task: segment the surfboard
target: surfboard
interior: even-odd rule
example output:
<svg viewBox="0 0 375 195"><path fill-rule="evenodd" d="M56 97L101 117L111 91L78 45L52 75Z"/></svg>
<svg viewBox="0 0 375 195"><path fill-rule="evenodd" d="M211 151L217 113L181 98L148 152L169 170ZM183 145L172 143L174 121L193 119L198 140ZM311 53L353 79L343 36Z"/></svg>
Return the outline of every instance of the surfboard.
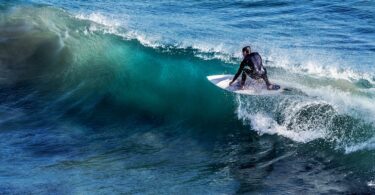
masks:
<svg viewBox="0 0 375 195"><path fill-rule="evenodd" d="M275 95L279 94L285 90L286 88L280 86L280 89L276 90L268 90L266 85L264 81L262 79L256 80L249 78L250 77L247 78L243 89L240 88L240 78L235 81L230 87L229 84L232 79L233 79L234 75L210 75L212 76L207 76L207 79L212 83L218 87L227 91L228 91L239 94L250 95Z"/></svg>

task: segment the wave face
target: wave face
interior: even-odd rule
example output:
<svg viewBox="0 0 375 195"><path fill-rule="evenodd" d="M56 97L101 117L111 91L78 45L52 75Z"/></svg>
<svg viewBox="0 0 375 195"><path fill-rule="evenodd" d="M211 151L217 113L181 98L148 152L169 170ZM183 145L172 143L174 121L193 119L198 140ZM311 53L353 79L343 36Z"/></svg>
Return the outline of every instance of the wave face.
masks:
<svg viewBox="0 0 375 195"><path fill-rule="evenodd" d="M259 2L183 3L176 5L165 3L124 2L116 4L107 1L70 3L66 1L21 1L14 3L5 3L0 6L0 116L1 170L4 174L0 187L0 193L175 193L272 193L276 192L297 193L302 189L311 193L356 193L373 192L375 147L375 89L373 62L374 44L369 37L374 28L373 10L366 10L371 2L340 5L318 2L306 4L304 16L319 29L312 29L294 15L300 9L299 5L284 2L272 3ZM206 79L207 75L235 72L239 59L236 50L250 41L264 56L272 81L295 88L292 92L277 96L238 96L224 92L210 84ZM347 24L338 22L346 14L358 25L346 32ZM333 11L332 18L325 21L315 15L316 11L324 15ZM278 25L280 21L293 27L286 28ZM306 39L308 31L317 31ZM250 29L250 34L241 36ZM357 50L359 54L347 50Z"/></svg>

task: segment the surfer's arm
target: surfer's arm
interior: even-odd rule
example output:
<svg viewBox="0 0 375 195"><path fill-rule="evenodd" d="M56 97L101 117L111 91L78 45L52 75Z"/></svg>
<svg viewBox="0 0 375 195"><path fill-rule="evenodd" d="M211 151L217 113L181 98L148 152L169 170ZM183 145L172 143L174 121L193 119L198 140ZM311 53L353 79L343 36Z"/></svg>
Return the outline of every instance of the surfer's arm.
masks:
<svg viewBox="0 0 375 195"><path fill-rule="evenodd" d="M239 68L237 72L230 83L231 84L238 78L243 70L244 66L244 62L242 61Z"/></svg>

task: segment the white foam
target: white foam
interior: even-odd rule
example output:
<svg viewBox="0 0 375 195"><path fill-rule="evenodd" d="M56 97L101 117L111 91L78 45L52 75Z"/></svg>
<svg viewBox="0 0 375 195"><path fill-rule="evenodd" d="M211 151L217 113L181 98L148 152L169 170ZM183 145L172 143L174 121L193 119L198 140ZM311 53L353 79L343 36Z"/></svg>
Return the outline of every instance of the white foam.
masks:
<svg viewBox="0 0 375 195"><path fill-rule="evenodd" d="M122 37L127 40L133 40L133 39L137 40L142 44L146 46L155 48L158 47L162 47L163 45L159 43L160 37L155 36L153 37L145 35L145 34L135 30L131 30L127 29L126 20L120 22L114 18L112 16L111 18L102 14L98 13L94 13L88 14L81 13L74 16L77 17L75 18L82 20L88 20L93 22L96 24L91 25L88 30L84 31L85 35L91 32L100 31L104 33L113 34ZM103 26L94 25L98 24Z"/></svg>
<svg viewBox="0 0 375 195"><path fill-rule="evenodd" d="M295 83L292 85L299 89L300 89L308 95L317 97L327 102L336 109L339 113L345 113L351 115L355 115L359 116L364 120L371 123L375 122L375 118L372 116L375 116L375 108L374 101L372 98L364 96L356 95L348 91L343 91L339 89L335 88L331 86L323 86L312 88L314 87L303 86Z"/></svg>
<svg viewBox="0 0 375 195"><path fill-rule="evenodd" d="M248 105L247 102L243 102L238 95L237 101L239 105L237 111L238 118L247 123L251 125L253 129L257 131L260 134L276 134L293 140L297 142L306 143L316 139L323 138L327 136L325 127L318 124L302 124L300 123L296 126L291 125L288 129L288 124L292 124L295 116L297 115L297 113L307 105L318 104L318 102L295 102L291 104L285 109L284 108L285 118L283 124L280 124L276 121L270 116L264 113L260 112L254 112L251 105ZM282 105L286 102L281 102Z"/></svg>
<svg viewBox="0 0 375 195"><path fill-rule="evenodd" d="M228 50L229 46L222 43L216 44L211 44L199 42L189 41L184 41L184 43L178 47L182 49L190 47L197 50L196 56L201 58L205 60L218 59L228 63L232 63L231 59L233 56L232 54L228 53Z"/></svg>
<svg viewBox="0 0 375 195"><path fill-rule="evenodd" d="M370 187L375 188L375 181L373 180L370 181L366 184Z"/></svg>
<svg viewBox="0 0 375 195"><path fill-rule="evenodd" d="M142 45L154 48L161 47L163 47L163 43L162 45L159 41L161 38L156 36L150 37L152 36L148 36L140 32L136 31L129 31L126 33L117 34L128 40L130 40L135 39L139 41Z"/></svg>
<svg viewBox="0 0 375 195"><path fill-rule="evenodd" d="M258 113L257 114L248 116L251 120L252 127L260 134L275 134L283 136L291 139L297 142L299 142L306 143L319 138L324 138L324 134L321 132L310 131L304 130L299 131L289 130L284 126L280 125L274 120L270 117L264 114Z"/></svg>
<svg viewBox="0 0 375 195"><path fill-rule="evenodd" d="M252 126L252 129L256 131L260 134L276 134L290 139L297 142L306 143L318 139L324 139L327 141L335 143L337 149L342 150L346 153L350 153L365 150L375 150L375 137L367 137L358 138L362 141L349 137L341 137L330 131L330 127L332 124L332 119L338 114L346 114L351 115L355 118L360 118L364 123L373 124L374 119L372 114L375 110L372 105L371 99L366 99L362 97L353 97L350 93L340 92L329 88L325 90L321 89L303 89L310 95L316 93L321 97L296 99L286 97L282 98L278 101L274 111L267 111L267 114L260 110L254 109L254 106L260 103L251 103L252 99L237 97L238 106L236 111L239 119ZM314 116L304 121L300 121L301 111L309 108L315 108L308 111ZM271 114L281 112L282 122L278 123ZM351 134L351 136L360 136L360 133ZM330 105L332 109L325 108L324 105ZM315 109L318 113L312 113ZM323 105L322 109L318 108ZM319 94L323 92L325 94Z"/></svg>
<svg viewBox="0 0 375 195"><path fill-rule="evenodd" d="M357 70L353 70L343 59L337 58L332 55L315 54L311 52L301 51L290 51L288 50L284 51L276 49L271 50L273 51L269 51L266 59L272 62L267 64L267 66L272 67L278 67L299 74L303 74L311 76L327 78L340 79L346 80L351 82L361 80L359 79L364 79L368 81L372 84L375 84L375 77L374 73L364 73ZM357 64L349 64L352 66Z"/></svg>
<svg viewBox="0 0 375 195"><path fill-rule="evenodd" d="M93 13L87 14L81 13L74 16L77 17L75 18L82 20L89 20L102 25L109 27L119 27L121 23L115 19L114 18L110 18L99 13Z"/></svg>

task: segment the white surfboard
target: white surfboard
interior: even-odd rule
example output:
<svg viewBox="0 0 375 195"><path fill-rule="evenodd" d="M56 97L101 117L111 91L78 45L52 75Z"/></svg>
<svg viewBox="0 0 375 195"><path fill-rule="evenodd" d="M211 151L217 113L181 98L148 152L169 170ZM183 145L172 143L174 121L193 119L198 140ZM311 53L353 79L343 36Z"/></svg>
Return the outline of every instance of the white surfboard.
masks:
<svg viewBox="0 0 375 195"><path fill-rule="evenodd" d="M237 79L230 87L229 84L232 79L233 79L234 75L210 75L212 76L207 76L207 79L212 83L218 87L231 92L239 94L252 95L275 95L279 94L284 91L285 87L284 89L281 85L281 88L277 90L268 90L265 83L262 79L256 80L252 79L248 77L244 86L244 89L240 89L240 85L239 83L241 78Z"/></svg>

